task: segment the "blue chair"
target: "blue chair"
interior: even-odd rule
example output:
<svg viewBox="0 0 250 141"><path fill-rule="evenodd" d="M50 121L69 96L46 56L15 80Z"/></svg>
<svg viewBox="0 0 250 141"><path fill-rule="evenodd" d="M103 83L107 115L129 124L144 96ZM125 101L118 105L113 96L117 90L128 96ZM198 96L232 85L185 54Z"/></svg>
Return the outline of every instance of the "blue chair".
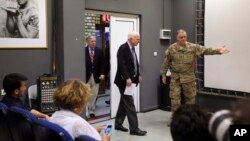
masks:
<svg viewBox="0 0 250 141"><path fill-rule="evenodd" d="M70 134L63 128L58 125L48 121L41 119L39 119L34 121L33 120L32 125L34 130L35 138L36 141L73 141L73 140Z"/></svg>
<svg viewBox="0 0 250 141"><path fill-rule="evenodd" d="M98 141L93 138L86 135L82 135L78 137L73 140L70 134L62 127L58 125L48 121L42 119L38 119L38 120L33 121L32 124L35 136L35 140L38 141Z"/></svg>
<svg viewBox="0 0 250 141"><path fill-rule="evenodd" d="M8 108L7 105L3 104L5 103L0 102L0 108L7 111Z"/></svg>
<svg viewBox="0 0 250 141"><path fill-rule="evenodd" d="M74 141L97 141L97 140L87 135L82 135L76 138L75 139Z"/></svg>
<svg viewBox="0 0 250 141"><path fill-rule="evenodd" d="M18 107L12 106L14 107L10 107L7 114L7 120L13 137L15 141L35 141L32 125L31 122L38 119L29 111Z"/></svg>
<svg viewBox="0 0 250 141"><path fill-rule="evenodd" d="M0 102L0 141L14 141L11 133L10 130L7 120L7 116L8 108L4 103Z"/></svg>

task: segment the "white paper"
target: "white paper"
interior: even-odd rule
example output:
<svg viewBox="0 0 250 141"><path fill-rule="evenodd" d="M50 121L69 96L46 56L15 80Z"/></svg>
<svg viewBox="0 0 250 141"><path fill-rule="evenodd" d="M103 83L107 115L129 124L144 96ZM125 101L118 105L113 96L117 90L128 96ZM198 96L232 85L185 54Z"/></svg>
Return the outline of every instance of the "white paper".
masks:
<svg viewBox="0 0 250 141"><path fill-rule="evenodd" d="M167 76L171 76L171 72L170 69L168 69L166 75Z"/></svg>
<svg viewBox="0 0 250 141"><path fill-rule="evenodd" d="M129 95L133 96L133 95L135 92L136 88L136 84L134 83L132 83L131 86L126 86L124 93L124 95Z"/></svg>

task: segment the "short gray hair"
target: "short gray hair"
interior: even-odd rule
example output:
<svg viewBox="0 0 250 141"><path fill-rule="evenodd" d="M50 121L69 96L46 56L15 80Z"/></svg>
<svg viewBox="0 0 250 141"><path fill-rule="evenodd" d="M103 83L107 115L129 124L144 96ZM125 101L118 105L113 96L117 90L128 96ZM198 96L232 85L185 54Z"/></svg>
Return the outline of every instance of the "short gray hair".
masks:
<svg viewBox="0 0 250 141"><path fill-rule="evenodd" d="M183 29L179 29L178 31L177 29L177 35L180 33L185 33L187 32Z"/></svg>
<svg viewBox="0 0 250 141"><path fill-rule="evenodd" d="M139 32L135 31L130 31L128 34L128 39L132 38L136 36L139 36L140 35Z"/></svg>
<svg viewBox="0 0 250 141"><path fill-rule="evenodd" d="M90 39L96 39L96 37L91 35L90 35L86 37L86 39L87 43Z"/></svg>

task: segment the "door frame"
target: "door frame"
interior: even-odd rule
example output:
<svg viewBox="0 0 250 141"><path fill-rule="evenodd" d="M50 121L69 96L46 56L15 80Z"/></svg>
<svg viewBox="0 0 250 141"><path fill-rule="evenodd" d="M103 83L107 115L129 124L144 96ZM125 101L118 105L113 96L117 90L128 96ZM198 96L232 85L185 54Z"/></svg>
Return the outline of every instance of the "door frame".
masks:
<svg viewBox="0 0 250 141"><path fill-rule="evenodd" d="M134 30L139 32L139 16L137 15L131 15L125 14L127 15L122 14L124 15L111 15L111 19L110 28L111 29L110 36L111 37L110 42L110 47L113 52L110 52L111 55L110 58L112 66L111 67L111 82L115 82L114 81L117 69L117 52L121 44L125 43L127 40L127 35L130 31ZM113 83L111 85L111 118L115 117L118 109L120 98L120 93L118 87ZM140 110L140 85L136 86L136 91L134 95L133 95L135 107L137 112L141 111ZM137 58L140 63L139 45L138 43L138 45L136 48ZM114 28L116 28L115 30L114 32Z"/></svg>
<svg viewBox="0 0 250 141"><path fill-rule="evenodd" d="M113 102L115 101L114 100L120 99L120 94L119 89L117 93L112 93L112 88L114 89L118 89L118 87L114 84L114 77L112 77L113 73L115 75L117 68L116 69L117 65L115 67L115 72L113 68L114 68L114 64L113 66L111 62L110 71L110 105L111 113L110 111L111 118L114 118L116 115L117 110L119 105L119 101L118 104ZM136 21L136 32L137 30L140 34L140 17L139 15L131 14L127 14L111 12L104 11L86 10L85 9L85 13L102 14L106 14L110 15L110 18L114 17L123 19L124 18L134 18ZM136 93L137 97L135 98L134 96L136 111L139 112L140 112L140 83L137 87ZM140 47L136 47L136 50L137 58L140 65ZM111 35L109 35L110 37L110 60L114 59L111 54L112 48L111 41L112 43ZM119 46L114 46L118 48L121 44L125 43L127 40L122 41L124 42L119 43ZM110 22L110 30L112 28ZM115 60L117 60L116 57L116 52L115 55ZM137 45L140 46L140 45L141 44ZM117 64L116 61L115 63ZM117 92L117 90L115 91Z"/></svg>

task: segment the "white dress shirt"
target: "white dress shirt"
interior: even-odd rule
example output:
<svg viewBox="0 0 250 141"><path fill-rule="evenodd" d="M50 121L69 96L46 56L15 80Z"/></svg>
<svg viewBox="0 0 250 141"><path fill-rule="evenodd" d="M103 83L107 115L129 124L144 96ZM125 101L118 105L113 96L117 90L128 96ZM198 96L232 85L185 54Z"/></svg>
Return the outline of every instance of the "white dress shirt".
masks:
<svg viewBox="0 0 250 141"><path fill-rule="evenodd" d="M52 122L59 125L65 129L65 130L69 132L69 133L72 137L74 139L79 136L82 135L87 135L94 138L99 141L101 141L101 137L100 135L94 127L90 125L87 121L75 113L69 110L59 110L61 111L56 111L51 117L51 122Z"/></svg>

